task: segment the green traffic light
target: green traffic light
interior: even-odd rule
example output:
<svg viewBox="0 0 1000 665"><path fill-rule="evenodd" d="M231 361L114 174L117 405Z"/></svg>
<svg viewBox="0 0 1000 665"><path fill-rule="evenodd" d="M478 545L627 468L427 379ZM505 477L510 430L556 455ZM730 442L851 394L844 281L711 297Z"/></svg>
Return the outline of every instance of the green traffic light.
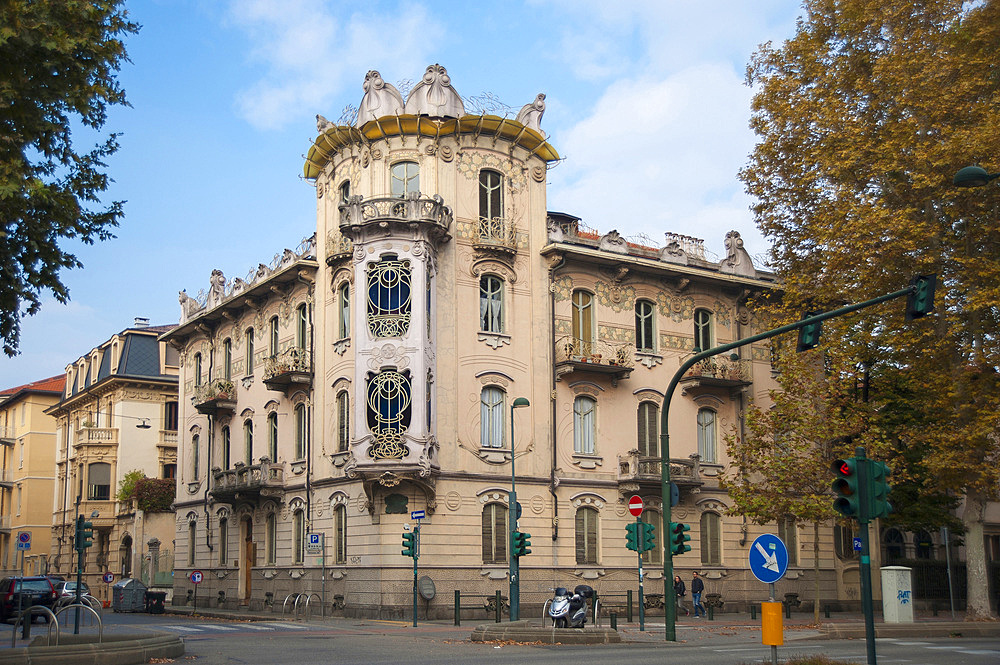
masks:
<svg viewBox="0 0 1000 665"><path fill-rule="evenodd" d="M635 551L640 551L639 548L638 524L633 522L626 525L627 536L626 537L627 541L626 545L628 549Z"/></svg>
<svg viewBox="0 0 1000 665"><path fill-rule="evenodd" d="M905 319L909 321L925 316L934 309L934 294L936 286L936 274L920 275L913 278L910 283L912 289L907 297Z"/></svg>
<svg viewBox="0 0 1000 665"><path fill-rule="evenodd" d="M858 471L858 460L855 458L835 459L831 464L831 470L836 477L831 486L832 490L838 495L833 504L834 509L846 517L860 517L860 496L858 484L859 480Z"/></svg>
<svg viewBox="0 0 1000 665"><path fill-rule="evenodd" d="M822 326L822 322L815 322L801 326L798 330L798 338L796 351L800 352L814 348L819 344ZM814 312L807 312L804 318L809 318L816 315Z"/></svg>
<svg viewBox="0 0 1000 665"><path fill-rule="evenodd" d="M642 550L643 552L651 550L655 548L655 525L651 523L642 523L643 534L642 535Z"/></svg>
<svg viewBox="0 0 1000 665"><path fill-rule="evenodd" d="M692 550L687 543L692 538L685 532L690 531L690 525L683 523L678 523L670 522L670 541L668 551L673 555L679 555Z"/></svg>
<svg viewBox="0 0 1000 665"><path fill-rule="evenodd" d="M414 533L404 533L402 543L403 546L402 555L412 558L416 558L416 538Z"/></svg>
<svg viewBox="0 0 1000 665"><path fill-rule="evenodd" d="M514 543L513 554L518 557L527 555L531 553L530 544L530 533L516 531L513 535L514 537Z"/></svg>

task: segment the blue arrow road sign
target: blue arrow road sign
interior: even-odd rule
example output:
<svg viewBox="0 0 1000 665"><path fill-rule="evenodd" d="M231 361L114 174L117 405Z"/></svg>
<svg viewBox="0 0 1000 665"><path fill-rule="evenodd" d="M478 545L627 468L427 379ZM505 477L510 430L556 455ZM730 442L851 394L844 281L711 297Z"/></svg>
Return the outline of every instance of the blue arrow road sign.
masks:
<svg viewBox="0 0 1000 665"><path fill-rule="evenodd" d="M425 518L425 510L417 510L415 511L411 511L411 519L418 520Z"/></svg>
<svg viewBox="0 0 1000 665"><path fill-rule="evenodd" d="M788 554L786 546L777 536L770 534L765 534L758 537L751 546L749 554L749 563L751 571L758 580L764 583L772 583L782 578L787 570L788 562Z"/></svg>

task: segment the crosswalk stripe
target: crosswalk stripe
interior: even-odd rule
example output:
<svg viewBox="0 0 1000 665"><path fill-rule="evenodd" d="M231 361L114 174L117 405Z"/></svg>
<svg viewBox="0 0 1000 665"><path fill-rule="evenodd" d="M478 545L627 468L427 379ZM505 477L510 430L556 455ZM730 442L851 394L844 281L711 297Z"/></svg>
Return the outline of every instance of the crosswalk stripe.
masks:
<svg viewBox="0 0 1000 665"><path fill-rule="evenodd" d="M195 628L186 626L172 625L162 625L157 627L160 628L190 632L203 632L203 629L199 628Z"/></svg>
<svg viewBox="0 0 1000 665"><path fill-rule="evenodd" d="M309 630L304 626L291 623L275 622L268 622L263 625L268 625L275 628L279 628L295 630Z"/></svg>
<svg viewBox="0 0 1000 665"><path fill-rule="evenodd" d="M270 626L266 626L253 624L245 624L241 626L243 629L267 631L270 630L274 630L274 627Z"/></svg>
<svg viewBox="0 0 1000 665"><path fill-rule="evenodd" d="M237 631L240 629L238 628L223 625L213 624L198 625L202 628L208 630L231 631Z"/></svg>

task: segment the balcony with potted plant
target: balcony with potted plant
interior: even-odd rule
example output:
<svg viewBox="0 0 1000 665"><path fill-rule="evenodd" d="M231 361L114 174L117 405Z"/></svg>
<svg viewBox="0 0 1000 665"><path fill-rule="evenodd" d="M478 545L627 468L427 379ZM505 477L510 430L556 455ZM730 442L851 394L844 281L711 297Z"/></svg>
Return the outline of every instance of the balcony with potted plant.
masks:
<svg viewBox="0 0 1000 665"><path fill-rule="evenodd" d="M597 374L610 377L613 385L617 385L618 380L629 377L634 367L633 346L629 343L614 343L601 340L587 341L571 336L565 336L557 339L555 362L557 379L571 373L582 373Z"/></svg>
<svg viewBox="0 0 1000 665"><path fill-rule="evenodd" d="M307 349L299 347L291 347L273 356L266 358L263 377L264 384L271 390L288 392L294 388L307 388L311 382L313 373L310 355Z"/></svg>
<svg viewBox="0 0 1000 665"><path fill-rule="evenodd" d="M236 407L236 390L235 385L232 381L225 379L216 379L195 388L195 409L200 413L207 415L215 415L226 412L233 413Z"/></svg>
<svg viewBox="0 0 1000 665"><path fill-rule="evenodd" d="M741 358L734 354L728 358L713 357L704 359L692 366L680 380L683 395L694 397L707 393L730 394L752 384L752 377L750 360Z"/></svg>

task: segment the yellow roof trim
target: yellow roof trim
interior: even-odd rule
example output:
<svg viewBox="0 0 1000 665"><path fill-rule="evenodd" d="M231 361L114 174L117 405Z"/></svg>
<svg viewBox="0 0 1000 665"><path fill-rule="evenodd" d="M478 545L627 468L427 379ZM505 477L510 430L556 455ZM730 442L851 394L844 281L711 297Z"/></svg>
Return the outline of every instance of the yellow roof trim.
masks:
<svg viewBox="0 0 1000 665"><path fill-rule="evenodd" d="M303 175L308 179L316 179L335 152L352 144L367 143L392 136L413 135L435 138L455 134L495 135L523 148L547 162L560 160L559 155L540 133L512 120L491 115L467 115L457 119L435 120L425 116L404 114L374 119L357 128L346 126L332 126L318 136L308 151Z"/></svg>

